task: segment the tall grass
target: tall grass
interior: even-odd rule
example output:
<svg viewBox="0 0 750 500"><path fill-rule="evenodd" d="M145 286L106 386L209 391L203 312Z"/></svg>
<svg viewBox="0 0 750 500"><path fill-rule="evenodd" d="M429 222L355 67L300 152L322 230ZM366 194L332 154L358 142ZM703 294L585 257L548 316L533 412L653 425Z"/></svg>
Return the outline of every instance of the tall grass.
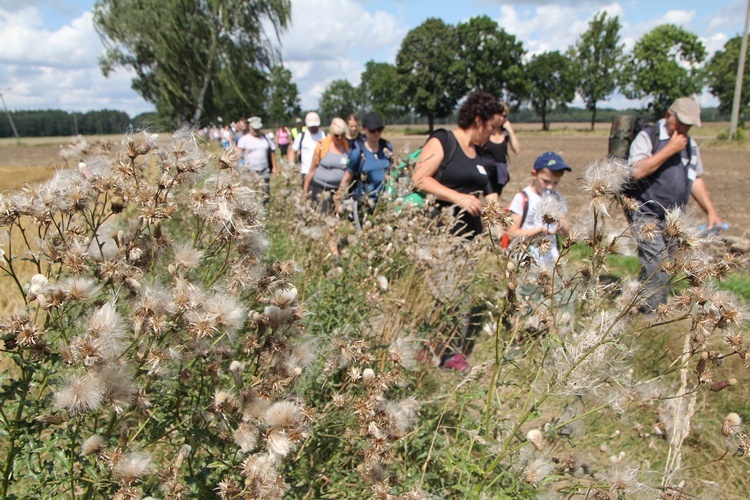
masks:
<svg viewBox="0 0 750 500"><path fill-rule="evenodd" d="M231 152L208 156L186 129L158 147L150 134L125 138L120 151L97 150L82 154L79 167L60 172L49 182L0 199L0 221L6 233L1 266L17 297L18 309L0 323L3 353L0 466L2 495L39 497L198 498L524 497L537 495L670 497L732 491L730 486L710 486L712 466L729 467L748 453L748 438L741 420L748 408L725 395L737 389L750 356L744 342L745 304L711 285L741 264L730 256L707 256L685 217L675 212L669 235L683 250L667 267L683 284L678 295L651 320L636 315L644 291L631 277L633 262L615 255L629 234L611 230L608 213L629 201L619 193L630 172L622 165L605 161L590 166L583 187L591 199L590 215L576 224L556 263L536 262L539 241L516 241L510 253L496 247L490 232L469 242L451 235L452 216L433 218L420 209L383 204L356 229L347 219L321 215L301 199L297 174L285 163L276 175L267 211L261 201L262 180L235 171ZM436 368L443 353L461 347L474 367L464 374ZM490 206L485 219L488 226L501 226L508 220L500 206ZM329 241L338 242L341 257L329 255ZM20 272L21 260L33 271Z"/></svg>

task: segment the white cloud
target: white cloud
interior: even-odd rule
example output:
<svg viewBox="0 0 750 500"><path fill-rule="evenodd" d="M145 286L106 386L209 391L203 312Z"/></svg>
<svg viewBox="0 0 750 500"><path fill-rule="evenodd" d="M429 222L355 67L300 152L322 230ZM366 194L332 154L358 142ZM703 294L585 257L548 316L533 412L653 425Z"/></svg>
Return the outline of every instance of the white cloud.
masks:
<svg viewBox="0 0 750 500"><path fill-rule="evenodd" d="M707 53L707 59L710 59L716 51L723 50L724 46L729 39L729 37L723 33L718 33L707 37L700 37L700 39L706 47Z"/></svg>
<svg viewBox="0 0 750 500"><path fill-rule="evenodd" d="M683 26L687 26L694 19L696 14L695 11L675 10L669 10L656 22L659 24L673 24Z"/></svg>
<svg viewBox="0 0 750 500"><path fill-rule="evenodd" d="M122 68L105 80L98 66L98 58L104 49L93 26L91 11L73 14L75 10L70 0L0 0L0 86L11 109L55 108L81 111L104 108L121 109L132 115L154 108L130 89L132 75ZM416 10L415 5L424 5L423 1L388 2L382 3L364 0L293 0L290 30L280 35L284 63L291 71L300 91L303 108L317 108L321 92L332 80L344 78L357 85L367 60L393 63L405 34L428 16L445 17L449 9L447 3L435 2L434 9ZM621 37L628 51L641 36L659 24L674 23L699 34L710 55L722 48L728 38L735 35L745 13L745 0L722 0L723 8L706 6L667 10L644 0L474 0L472 7L483 6L481 10L465 8L466 17L486 13L495 18L499 25L517 37L532 55L551 50L564 51L576 41L596 12L605 11L611 16L618 16L622 24ZM621 103L615 95L612 105L637 104L632 102ZM93 5L95 0L82 0Z"/></svg>
<svg viewBox="0 0 750 500"><path fill-rule="evenodd" d="M746 13L747 5L745 0L738 0L733 3L726 5L719 9L715 16L714 16L706 29L706 34L713 34L720 30L736 30L736 26L740 25L741 29L741 23L738 23L738 19L743 19L742 14ZM742 33L736 31L730 34L730 37L741 34Z"/></svg>
<svg viewBox="0 0 750 500"><path fill-rule="evenodd" d="M86 12L56 30L45 29L41 13L36 7L26 5L20 8L0 10L0 48L0 80L8 107L14 110L47 108L74 111L85 111L105 108L123 110L132 116L154 108L131 89L132 74L120 69L107 78L102 75L98 65L98 57L104 50L100 40L93 27L91 12Z"/></svg>
<svg viewBox="0 0 750 500"><path fill-rule="evenodd" d="M623 41L627 50L631 50L635 44L642 36L656 27L663 24L673 24L681 27L689 31L694 31L690 25L695 18L697 13L693 10L670 10L662 15L643 22L632 24L628 23L624 23L622 32Z"/></svg>
<svg viewBox="0 0 750 500"><path fill-rule="evenodd" d="M77 68L91 66L92 62L96 63L98 56L103 50L100 40L93 27L92 12L85 12L82 16L75 19L69 24L55 31L49 31L44 29L40 13L35 7L25 7L15 12L0 11L0 47L4 47L0 55L0 63L39 65L59 67Z"/></svg>
<svg viewBox="0 0 750 500"><path fill-rule="evenodd" d="M368 12L361 3L354 0L293 0L291 29L281 35L282 53L285 66L290 69L299 89L303 108L312 109L317 107L320 96L327 84L336 79L347 79L354 85L358 84L365 63L370 59L392 62L403 38L408 30L405 24L398 17L383 11Z"/></svg>
<svg viewBox="0 0 750 500"><path fill-rule="evenodd" d="M587 30L589 21L600 11L606 11L609 17L618 16L622 17L623 11L619 4L606 2L589 2L573 4L562 2L549 5L545 4L537 7L527 15L520 15L515 7L503 4L500 8L500 15L497 21L500 26L523 42L529 56L536 55L543 52L556 51L564 52L577 41L581 33ZM591 3L604 4L595 10L590 9Z"/></svg>

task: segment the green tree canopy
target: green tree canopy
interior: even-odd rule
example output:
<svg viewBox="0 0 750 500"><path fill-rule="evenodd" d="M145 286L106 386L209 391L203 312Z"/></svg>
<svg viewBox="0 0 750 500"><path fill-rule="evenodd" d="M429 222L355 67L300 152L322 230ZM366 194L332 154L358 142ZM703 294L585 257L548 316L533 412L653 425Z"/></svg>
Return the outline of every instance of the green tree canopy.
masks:
<svg viewBox="0 0 750 500"><path fill-rule="evenodd" d="M262 26L271 26L276 33L286 28L291 16L291 0L200 0L97 0L94 9L94 24L108 50L99 62L105 76L119 66L134 70L136 75L131 85L144 99L155 104L159 115L183 122L199 123L204 114L212 118L220 115L233 116L256 110L262 106L266 80L263 68L270 68L278 55Z"/></svg>
<svg viewBox="0 0 750 500"><path fill-rule="evenodd" d="M458 23L456 30L459 47L459 58L465 65L468 91L485 91L499 97L504 97L506 92L510 95L510 100L515 100L523 93L524 87L523 81L522 60L525 53L522 42L516 40L515 36L498 27L497 23L487 16L483 15L469 19L467 23Z"/></svg>
<svg viewBox="0 0 750 500"><path fill-rule="evenodd" d="M730 114L732 109L741 45L741 37L737 36L729 40L724 46L723 50L715 52L707 67L709 91L720 100L719 108L723 113ZM750 108L750 50L746 56L740 104L740 117L744 117Z"/></svg>
<svg viewBox="0 0 750 500"><path fill-rule="evenodd" d="M466 93L465 76L465 65L458 56L458 44L455 28L436 18L430 18L410 31L403 40L397 56L396 66L399 77L399 93L402 103L419 114L428 118L430 132L434 129L434 119L448 116L455 108L459 99Z"/></svg>
<svg viewBox="0 0 750 500"><path fill-rule="evenodd" d="M618 17L608 18L606 12L602 11L590 21L588 30L581 35L575 46L570 52L571 56L576 63L578 86L577 90L583 99L587 108L591 113L591 129L593 130L596 119L597 103L608 98L615 91L619 74L623 50L620 40L619 32L621 27Z"/></svg>
<svg viewBox="0 0 750 500"><path fill-rule="evenodd" d="M340 117L344 119L350 114L358 112L358 104L360 100L360 95L358 89L345 79L339 79L331 82L324 90L320 99L320 109L326 120L330 120L335 117Z"/></svg>
<svg viewBox="0 0 750 500"><path fill-rule="evenodd" d="M296 83L292 81L292 75L290 70L281 65L276 65L271 70L268 80L266 117L269 122L275 126L291 123L294 116L298 116L301 112L299 93Z"/></svg>
<svg viewBox="0 0 750 500"><path fill-rule="evenodd" d="M576 81L573 63L569 58L558 51L553 51L540 54L534 57L526 64L525 73L528 80L527 98L533 108L542 119L543 130L549 130L547 115L550 111L557 109L565 109L566 105L575 98Z"/></svg>
<svg viewBox="0 0 750 500"><path fill-rule="evenodd" d="M395 117L403 113L403 108L399 104L397 88L398 84L398 74L395 66L384 62L376 62L371 60L366 63L365 68L361 75L360 92L362 99L362 105L363 111L375 111L386 119Z"/></svg>
<svg viewBox="0 0 750 500"><path fill-rule="evenodd" d="M625 65L621 85L624 95L629 98L643 98L649 96L653 99L649 106L653 111L656 118L661 117L676 98L696 94L700 92L704 82L704 76L700 66L706 56L706 49L697 36L675 25L665 24L656 27L637 41L631 55Z"/></svg>

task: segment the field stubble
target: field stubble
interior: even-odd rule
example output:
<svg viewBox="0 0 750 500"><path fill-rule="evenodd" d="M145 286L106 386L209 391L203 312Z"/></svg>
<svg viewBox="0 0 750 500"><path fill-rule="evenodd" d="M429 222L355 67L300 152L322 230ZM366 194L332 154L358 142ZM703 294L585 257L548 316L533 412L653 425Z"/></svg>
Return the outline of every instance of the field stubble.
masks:
<svg viewBox="0 0 750 500"><path fill-rule="evenodd" d="M585 212L588 200L578 187L587 165L605 156L607 152L607 128L600 126L593 132L584 129L581 124L555 125L555 130L547 134L538 131L539 124L524 124L518 127L522 150L520 155L512 156L510 168L511 180L500 200L502 204L507 204L514 193L528 184L534 158L543 151L552 150L561 154L574 170L563 179L560 189L565 197L573 220ZM730 225L729 234L748 236L748 222L750 218L750 206L747 202L744 191L748 147L739 148L716 145L706 130L696 134L700 143L706 143L701 152L706 169L705 178L719 213ZM5 142L0 144L0 173L0 191L12 191L28 183L40 182L51 176L57 168L67 166L59 154L64 140L51 139L46 141L29 141L21 145ZM718 394L710 403L704 395L698 403L698 412L688 444L705 462L722 454L721 445L713 439L724 415L730 411L738 411L746 416L747 405L743 403L737 408L737 401L747 401L750 391L741 386L729 393ZM635 416L630 433L611 434L606 422L602 422L599 433L591 436L590 443L601 442L597 451L592 445L597 461L605 462L622 450L633 458L650 459L655 446L662 447L643 419ZM713 478L717 483L706 485L706 491L713 492L724 498L742 498L741 492L747 490L747 463L741 460L709 466L710 473L704 468L703 475ZM654 341L653 351L680 350L680 330L685 331L690 326L677 323L666 329L664 336ZM394 134L385 134L394 144L396 149L414 150L423 144L425 136L407 136ZM3 316L15 306L7 300L9 293L0 288L0 301L3 305ZM625 228L625 220L621 213L615 213L616 222ZM702 417L701 411L711 406L710 417ZM691 201L691 209L699 211L698 207ZM673 337L677 340L671 342L664 339ZM111 138L119 142L121 135ZM650 360L641 360L645 365Z"/></svg>

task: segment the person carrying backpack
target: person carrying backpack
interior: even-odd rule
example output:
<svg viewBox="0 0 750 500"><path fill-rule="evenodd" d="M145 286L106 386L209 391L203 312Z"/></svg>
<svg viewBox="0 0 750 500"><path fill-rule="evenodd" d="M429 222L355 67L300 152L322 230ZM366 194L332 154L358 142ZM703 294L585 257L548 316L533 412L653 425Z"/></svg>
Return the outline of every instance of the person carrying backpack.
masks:
<svg viewBox="0 0 750 500"><path fill-rule="evenodd" d="M503 109L496 97L486 92L473 92L467 96L459 111L458 118L458 128L453 131L442 129L436 130L425 144L416 163L412 179L417 190L436 196L438 206L444 210L454 210L459 222L450 229L452 233L470 240L483 232L482 216L483 206L480 197L491 192L486 171L478 149L486 143L493 132L498 131L502 122ZM474 337L481 327L482 314L480 307L473 307L466 318L466 327L461 336L440 349L440 366L464 372L471 368L466 359L473 347ZM457 310L456 315L462 314Z"/></svg>
<svg viewBox="0 0 750 500"><path fill-rule="evenodd" d="M644 283L645 300L638 310L643 313L653 312L661 304L665 304L668 296L669 277L662 269L662 262L671 257L677 243L666 234L665 220L667 211L686 206L691 195L708 216L708 227L720 226L722 222L712 202L702 176L703 167L697 143L687 134L691 126L701 126L700 106L693 98L683 97L676 100L667 111L664 118L658 121L653 131L646 129L639 133L630 145L629 160L635 182L624 193L638 202L638 209L625 211L638 247L638 254L641 267L639 280ZM653 230L644 235L645 227L658 228L657 234L653 237Z"/></svg>
<svg viewBox="0 0 750 500"><path fill-rule="evenodd" d="M267 198L270 194L270 174L276 170L275 144L264 135L260 130L263 128L262 119L256 116L248 119L249 131L240 138L234 147L237 152L242 154L243 165L237 167L240 173L251 171L255 172L265 181L264 190Z"/></svg>
<svg viewBox="0 0 750 500"><path fill-rule="evenodd" d="M470 239L483 232L482 216L483 206L479 196L491 193L488 176L478 150L488 141L490 136L499 129L503 119L503 108L495 97L485 92L473 92L468 96L459 110L458 119L458 129L451 131L440 129L435 131L425 144L414 169L413 182L418 190L436 196L438 206L445 210L452 206L460 221L452 231ZM456 150L450 159L445 157L448 150ZM447 160L447 164L443 164L443 160Z"/></svg>
<svg viewBox="0 0 750 500"><path fill-rule="evenodd" d="M336 198L336 209L337 213L343 213L342 201L346 196L347 192L353 184L352 195L366 209L371 212L375 208L380 194L384 188L391 165L393 153L393 145L381 137L385 126L381 116L373 111L364 116L362 123L364 134L364 140L354 140L349 156L349 162Z"/></svg>
<svg viewBox="0 0 750 500"><path fill-rule="evenodd" d="M288 153L288 159L289 163L300 163L301 184L304 187L307 174L310 169L316 147L319 141L326 137L326 133L320 128L320 116L315 112L308 112L305 118L306 129L297 135Z"/></svg>
<svg viewBox="0 0 750 500"><path fill-rule="evenodd" d="M567 211L562 195L557 191L557 187L565 171L573 171L558 154L550 151L542 154L537 158L531 171L532 183L514 196L508 208L512 214L513 222L505 231L511 239L522 237L529 238L544 238L549 240L549 245L543 246L550 249L543 253L537 252L532 244L532 254L537 261L545 261L554 262L559 256L556 234L560 234L564 237L569 233L569 224L565 216ZM543 220L542 206L544 197L552 198L559 207L559 218L556 222L549 224Z"/></svg>

